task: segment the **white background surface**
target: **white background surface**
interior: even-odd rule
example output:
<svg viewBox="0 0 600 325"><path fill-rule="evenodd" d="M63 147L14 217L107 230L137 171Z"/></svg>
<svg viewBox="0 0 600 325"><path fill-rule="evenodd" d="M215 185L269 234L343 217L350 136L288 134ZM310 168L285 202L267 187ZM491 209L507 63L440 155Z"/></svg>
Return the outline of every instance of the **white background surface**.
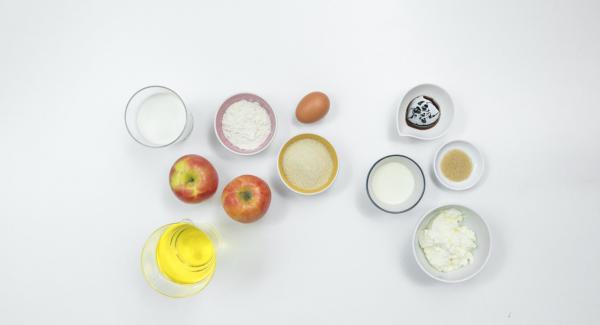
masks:
<svg viewBox="0 0 600 325"><path fill-rule="evenodd" d="M599 214L600 114L597 97L600 92L600 1L514 1L445 3L424 1L304 1L294 4L277 1L113 2L0 0L0 230L0 324L400 324L405 323L432 324L597 324L600 320L600 218ZM418 269L410 251L410 236L419 217L427 210L451 202L467 205L486 217L494 236L494 251L488 267L473 280L456 286L433 282ZM226 243L213 281L203 293L185 300L170 300L154 292L143 280L138 260L143 242L155 228L185 217L215 223ZM268 215L253 225L236 224L224 215L217 196L200 205L184 205L168 189L167 174L173 160L186 153L202 154L215 164L221 180L218 194L229 179L247 172L266 178L275 194ZM135 90L150 84L162 84L177 90L194 113L196 127L187 141L163 150L146 149L129 138L123 123L124 104ZM283 188L275 172L275 154L286 139L300 132L317 132L335 144L342 164L336 184L322 196L300 197ZM256 157L236 157L218 144L212 129L214 112L226 97L242 91L255 92L269 101L279 118L279 130L271 147ZM403 215L389 215L375 209L366 198L363 181L374 160L394 152L414 157L428 173L425 197L415 209ZM421 82L439 83L453 96L457 110L456 120L446 137L430 142L404 140L395 134L393 120L395 109L404 91ZM443 190L432 180L431 163L436 148L457 137L478 144L487 159L487 173L479 187L460 193ZM299 125L293 118L295 105L305 93L318 89L329 94L334 105L324 121L314 125Z"/></svg>

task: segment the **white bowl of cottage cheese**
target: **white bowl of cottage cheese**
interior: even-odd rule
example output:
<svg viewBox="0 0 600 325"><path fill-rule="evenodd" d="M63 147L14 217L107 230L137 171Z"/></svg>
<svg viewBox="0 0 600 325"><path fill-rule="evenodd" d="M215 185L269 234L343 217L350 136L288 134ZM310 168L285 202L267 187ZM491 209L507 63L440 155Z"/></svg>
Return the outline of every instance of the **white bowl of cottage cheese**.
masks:
<svg viewBox="0 0 600 325"><path fill-rule="evenodd" d="M434 279L448 283L456 283L465 281L477 275L485 266L488 262L491 250L491 236L488 226L481 216L469 208L458 205L446 205L432 210L423 216L418 223L413 235L413 252L418 265L427 274Z"/></svg>

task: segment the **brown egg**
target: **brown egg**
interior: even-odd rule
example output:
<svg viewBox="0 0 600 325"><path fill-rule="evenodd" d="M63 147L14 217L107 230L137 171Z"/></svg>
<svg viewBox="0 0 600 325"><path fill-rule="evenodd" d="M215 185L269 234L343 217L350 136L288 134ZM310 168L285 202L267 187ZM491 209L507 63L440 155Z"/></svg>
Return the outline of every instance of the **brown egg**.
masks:
<svg viewBox="0 0 600 325"><path fill-rule="evenodd" d="M330 107L330 103L329 99L326 94L316 91L318 92L312 92L303 97L297 106L296 111L296 116L298 120L303 123L312 123L317 121L324 117L327 113Z"/></svg>

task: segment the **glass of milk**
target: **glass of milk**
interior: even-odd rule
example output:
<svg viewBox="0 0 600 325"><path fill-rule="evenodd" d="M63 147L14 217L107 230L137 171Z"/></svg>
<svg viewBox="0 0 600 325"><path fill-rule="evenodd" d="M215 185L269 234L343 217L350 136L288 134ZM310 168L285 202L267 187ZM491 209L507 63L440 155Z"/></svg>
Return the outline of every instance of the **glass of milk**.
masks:
<svg viewBox="0 0 600 325"><path fill-rule="evenodd" d="M161 86L148 86L134 93L128 102L125 113L125 121L127 129L132 138L139 143L148 147L158 148L167 146L185 139L190 133L193 127L193 118L191 114L187 109L181 97L171 89Z"/></svg>

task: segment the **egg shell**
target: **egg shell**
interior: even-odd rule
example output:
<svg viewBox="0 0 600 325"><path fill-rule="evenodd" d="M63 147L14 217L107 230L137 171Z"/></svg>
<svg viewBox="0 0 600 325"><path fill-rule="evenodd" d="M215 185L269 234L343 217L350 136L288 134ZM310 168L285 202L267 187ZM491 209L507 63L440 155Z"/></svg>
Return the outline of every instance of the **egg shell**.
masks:
<svg viewBox="0 0 600 325"><path fill-rule="evenodd" d="M312 92L303 97L297 106L296 111L296 117L300 122L305 123L312 123L317 121L324 117L328 113L330 106L330 102L328 97L326 94L316 91L318 92Z"/></svg>

